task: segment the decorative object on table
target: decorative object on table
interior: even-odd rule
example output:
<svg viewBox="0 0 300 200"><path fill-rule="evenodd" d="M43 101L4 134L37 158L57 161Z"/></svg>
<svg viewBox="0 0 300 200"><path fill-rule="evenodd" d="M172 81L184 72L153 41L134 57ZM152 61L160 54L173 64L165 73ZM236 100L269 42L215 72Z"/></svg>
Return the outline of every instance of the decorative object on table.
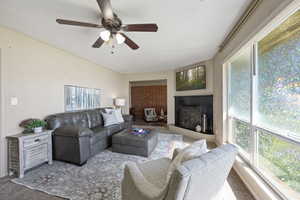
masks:
<svg viewBox="0 0 300 200"><path fill-rule="evenodd" d="M32 131L35 133L40 133L44 130L43 129L47 124L44 120L34 119L30 121L25 125L25 129L29 131L30 129L32 133Z"/></svg>
<svg viewBox="0 0 300 200"><path fill-rule="evenodd" d="M160 111L160 116L164 116L164 114L165 116L164 111L162 107Z"/></svg>
<svg viewBox="0 0 300 200"><path fill-rule="evenodd" d="M155 108L145 108L144 111L144 116L145 114L144 118L145 116L145 121L150 122L158 121L158 117L156 113Z"/></svg>
<svg viewBox="0 0 300 200"><path fill-rule="evenodd" d="M202 131L202 127L198 124L195 128L195 131L200 133Z"/></svg>
<svg viewBox="0 0 300 200"><path fill-rule="evenodd" d="M65 111L69 112L70 111L74 111L91 109L100 108L100 104L101 98L100 100L101 94L101 90L99 89L82 87L70 85L65 85L64 88L65 107Z"/></svg>
<svg viewBox="0 0 300 200"><path fill-rule="evenodd" d="M32 123L33 120L37 120L39 119L29 118L31 119L27 119L20 122L19 127L24 128L24 131L22 133L26 134L27 133L32 133L32 129L30 128L29 130L27 127L28 124Z"/></svg>
<svg viewBox="0 0 300 200"><path fill-rule="evenodd" d="M137 136L149 134L151 130L147 129L139 128L132 128L131 132L130 133L134 135L139 135Z"/></svg>
<svg viewBox="0 0 300 200"><path fill-rule="evenodd" d="M126 100L123 98L116 98L114 99L114 103L116 107L116 108L120 108L121 110L122 113L122 108L125 107L126 103Z"/></svg>
<svg viewBox="0 0 300 200"><path fill-rule="evenodd" d="M176 91L195 90L201 89L205 89L206 87L206 66L201 64L197 64L189 66L183 70L176 72Z"/></svg>
<svg viewBox="0 0 300 200"><path fill-rule="evenodd" d="M208 115L204 114L202 116L202 132L205 133L206 133L207 129L207 116Z"/></svg>
<svg viewBox="0 0 300 200"><path fill-rule="evenodd" d="M8 169L9 175L14 175L16 174L19 178L23 178L25 171L37 166L45 162L48 162L48 164L52 164L52 131L48 130L37 134L19 134L7 137L8 145Z"/></svg>

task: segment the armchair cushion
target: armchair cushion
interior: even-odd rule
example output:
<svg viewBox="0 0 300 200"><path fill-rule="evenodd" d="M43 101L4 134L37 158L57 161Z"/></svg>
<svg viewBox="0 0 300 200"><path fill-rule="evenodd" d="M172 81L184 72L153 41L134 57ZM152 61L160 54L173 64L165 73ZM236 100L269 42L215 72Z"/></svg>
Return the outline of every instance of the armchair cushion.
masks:
<svg viewBox="0 0 300 200"><path fill-rule="evenodd" d="M147 162L146 163L138 164L130 162L125 165L124 178L122 182L122 200L131 200L135 199L148 200L163 200L164 197L167 191L167 185L165 185L165 178L166 172L171 161L170 159L166 158L156 160Z"/></svg>
<svg viewBox="0 0 300 200"><path fill-rule="evenodd" d="M171 161L170 159L166 158L161 158L163 159L153 160L155 161L146 162L142 164L137 164L138 167L146 179L155 186L159 188L164 188L166 184L165 180L169 165L170 165Z"/></svg>

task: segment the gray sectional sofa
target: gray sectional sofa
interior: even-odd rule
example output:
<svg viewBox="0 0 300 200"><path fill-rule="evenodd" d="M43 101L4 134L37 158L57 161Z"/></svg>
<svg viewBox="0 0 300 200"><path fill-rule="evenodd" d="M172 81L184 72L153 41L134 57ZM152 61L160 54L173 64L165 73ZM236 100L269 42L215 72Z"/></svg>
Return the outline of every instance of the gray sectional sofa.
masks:
<svg viewBox="0 0 300 200"><path fill-rule="evenodd" d="M112 145L112 135L117 133L125 129L131 128L132 122L132 116L128 115L123 115L124 123L117 124L105 127L102 117L101 112L105 112L105 108L100 108L98 109L88 110L76 112L61 113L48 116L45 120L46 120L48 125L48 129L54 130L53 135L53 153L54 159L69 162L74 164L81 165L85 164L88 159L98 153Z"/></svg>

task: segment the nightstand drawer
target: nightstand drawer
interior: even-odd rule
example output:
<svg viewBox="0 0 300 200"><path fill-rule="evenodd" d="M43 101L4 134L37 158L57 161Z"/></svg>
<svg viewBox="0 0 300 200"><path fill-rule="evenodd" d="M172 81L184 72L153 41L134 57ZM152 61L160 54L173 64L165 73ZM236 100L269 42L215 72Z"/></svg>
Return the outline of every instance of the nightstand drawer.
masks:
<svg viewBox="0 0 300 200"><path fill-rule="evenodd" d="M31 137L33 138L24 139L23 144L25 149L26 148L31 147L36 145L40 145L42 143L48 142L49 136L50 135L41 135L43 136Z"/></svg>
<svg viewBox="0 0 300 200"><path fill-rule="evenodd" d="M40 164L46 161L47 161L48 157L48 144L46 143L39 145L32 148L27 148L29 149L24 150L24 168L27 169Z"/></svg>

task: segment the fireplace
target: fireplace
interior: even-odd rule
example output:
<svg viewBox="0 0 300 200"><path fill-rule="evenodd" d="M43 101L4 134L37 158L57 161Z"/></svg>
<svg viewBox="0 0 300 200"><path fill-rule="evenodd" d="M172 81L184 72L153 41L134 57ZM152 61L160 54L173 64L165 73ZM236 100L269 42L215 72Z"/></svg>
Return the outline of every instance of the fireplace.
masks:
<svg viewBox="0 0 300 200"><path fill-rule="evenodd" d="M200 125L202 134L203 133L212 135L213 133L213 96L211 95L207 95L203 96L175 96L175 126L195 131L197 125Z"/></svg>

